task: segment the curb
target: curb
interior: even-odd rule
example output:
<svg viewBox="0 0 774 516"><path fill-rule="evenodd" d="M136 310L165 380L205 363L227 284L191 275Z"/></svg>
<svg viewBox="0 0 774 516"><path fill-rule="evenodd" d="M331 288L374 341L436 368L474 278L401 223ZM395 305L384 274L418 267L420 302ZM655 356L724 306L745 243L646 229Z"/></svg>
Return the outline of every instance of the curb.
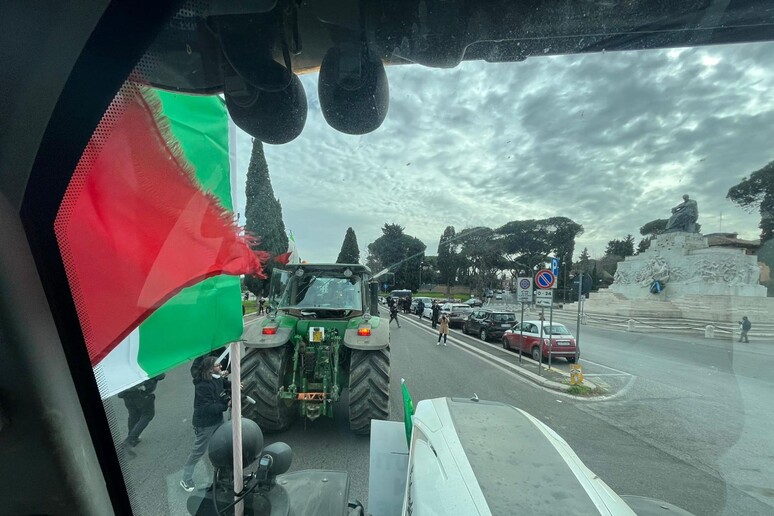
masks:
<svg viewBox="0 0 774 516"><path fill-rule="evenodd" d="M566 393L573 386L547 379L510 362L493 355L485 352L450 335L448 338L449 341L465 349L466 351L484 356L486 360L494 361L499 365L507 368L518 375L536 384L548 389ZM418 322L403 317L403 321L407 321L431 334L435 334L431 329ZM599 386L588 380L584 380L583 385L595 390ZM555 370L551 370L553 371L569 378L569 374ZM528 361L532 358L526 358ZM570 395L575 398L575 395Z"/></svg>

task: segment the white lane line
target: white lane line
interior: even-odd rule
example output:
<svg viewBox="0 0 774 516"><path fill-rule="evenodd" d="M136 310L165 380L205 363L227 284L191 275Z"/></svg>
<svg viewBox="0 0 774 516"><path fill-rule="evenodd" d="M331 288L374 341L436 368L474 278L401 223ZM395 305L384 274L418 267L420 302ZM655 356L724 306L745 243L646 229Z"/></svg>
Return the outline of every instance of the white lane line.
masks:
<svg viewBox="0 0 774 516"><path fill-rule="evenodd" d="M584 373L585 378L586 377L603 377L610 376L619 377L624 376L628 377L633 375L626 373Z"/></svg>
<svg viewBox="0 0 774 516"><path fill-rule="evenodd" d="M519 371L523 370L527 373L537 376L537 374L526 370L508 361L479 349L456 338L449 336L448 340L453 343L466 348L474 353L479 354L489 362L496 362L514 371L519 370ZM435 336L435 332L431 329L417 322L408 320L413 325ZM498 350L501 348L495 346Z"/></svg>
<svg viewBox="0 0 774 516"><path fill-rule="evenodd" d="M580 361L581 365L586 364L590 364L614 371L621 376L634 376L633 374L625 371L608 366L581 357ZM404 317L404 321L407 321L415 325L435 333L431 328L419 322ZM488 342L477 340L476 343L488 346L499 351L505 351L502 347ZM471 338L461 330L452 330L450 327L450 336L452 332L466 337ZM534 364L538 362L534 362L528 354L522 352L522 356L524 360L528 360ZM513 355L518 356L518 351ZM589 374L584 373L584 376L589 376Z"/></svg>
<svg viewBox="0 0 774 516"><path fill-rule="evenodd" d="M632 374L615 368L586 359L582 359L583 362L601 367L614 371L623 375L633 376L632 375Z"/></svg>
<svg viewBox="0 0 774 516"><path fill-rule="evenodd" d="M515 371L523 371L537 377L537 373L532 373L518 366L463 342L449 336L448 341L456 345L453 349L465 352L487 364L488 366L496 368L507 374L511 377L532 387L541 390L554 396L562 397L570 400L584 402L590 402L601 400L611 399L617 395L597 398L595 397L586 398L575 396L568 393L547 387L529 379L523 374ZM414 321L404 318L404 320L432 335L437 335L434 330ZM500 362L502 365L494 362Z"/></svg>

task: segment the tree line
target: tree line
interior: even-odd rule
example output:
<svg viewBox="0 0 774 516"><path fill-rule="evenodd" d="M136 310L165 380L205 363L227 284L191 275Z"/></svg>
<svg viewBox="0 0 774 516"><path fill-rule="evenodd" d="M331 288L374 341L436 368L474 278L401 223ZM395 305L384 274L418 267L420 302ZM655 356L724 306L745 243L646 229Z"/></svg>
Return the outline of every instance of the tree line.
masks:
<svg viewBox="0 0 774 516"><path fill-rule="evenodd" d="M544 219L514 220L495 228L481 226L457 230L454 226L447 226L441 235L436 255L426 255L426 245L417 238L406 233L404 227L396 223L385 223L380 237L367 246L366 263L374 273L390 268L381 282L389 284L390 288L418 290L421 284L443 284L449 292L454 285L467 285L474 293L496 285L503 276L529 275L551 257L559 259L563 272L583 272L592 276L594 288L611 282L618 263L627 257L647 251L654 238L664 230L668 219L655 219L638 228L641 238L638 243L632 234L608 241L603 258L592 259L585 247L580 254L577 264L572 263L576 238L584 233L583 226L566 217L557 216ZM281 203L274 195L261 141L254 140L252 153L247 175L246 196L246 233L260 236L253 248L267 251L274 257L279 257L288 251L288 241L282 216ZM774 269L774 160L728 190L727 198L742 208L760 211L761 248L758 253L759 259ZM350 227L346 232L336 263L360 263L360 253L354 229ZM269 281L247 276L245 286L257 295L266 293ZM564 289L569 274L560 274L558 281L560 290ZM272 260L263 268L269 277L277 262Z"/></svg>

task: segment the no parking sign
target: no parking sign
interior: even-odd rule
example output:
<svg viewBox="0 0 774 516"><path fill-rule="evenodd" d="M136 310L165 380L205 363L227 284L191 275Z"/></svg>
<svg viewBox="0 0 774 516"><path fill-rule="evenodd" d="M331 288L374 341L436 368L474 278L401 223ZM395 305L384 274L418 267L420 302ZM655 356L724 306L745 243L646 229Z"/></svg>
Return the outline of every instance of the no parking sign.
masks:
<svg viewBox="0 0 774 516"><path fill-rule="evenodd" d="M555 283L555 276L551 271L547 270L540 270L535 276L535 284L537 288L544 289L549 289L553 287Z"/></svg>

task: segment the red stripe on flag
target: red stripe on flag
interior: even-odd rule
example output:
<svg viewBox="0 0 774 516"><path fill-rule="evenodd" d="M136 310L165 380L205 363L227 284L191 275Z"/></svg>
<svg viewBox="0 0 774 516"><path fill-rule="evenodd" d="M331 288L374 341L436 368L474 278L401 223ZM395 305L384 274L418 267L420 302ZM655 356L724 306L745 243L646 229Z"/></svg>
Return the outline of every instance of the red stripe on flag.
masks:
<svg viewBox="0 0 774 516"><path fill-rule="evenodd" d="M126 86L115 99L86 148L66 193L55 223L57 237L92 364L97 364L127 335L156 309L182 289L211 276L249 274L265 277L261 266L268 258L268 253L251 251L249 239L240 234L230 215L212 195L202 191L158 114L161 105L150 105L136 87Z"/></svg>

